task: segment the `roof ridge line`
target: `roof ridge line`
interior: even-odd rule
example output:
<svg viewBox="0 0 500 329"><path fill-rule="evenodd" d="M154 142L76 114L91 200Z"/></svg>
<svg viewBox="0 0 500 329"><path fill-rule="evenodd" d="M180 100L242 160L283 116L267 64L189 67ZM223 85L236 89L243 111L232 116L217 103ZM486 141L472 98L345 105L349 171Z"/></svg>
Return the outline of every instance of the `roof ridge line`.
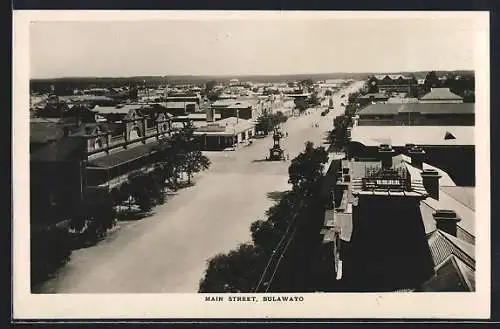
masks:
<svg viewBox="0 0 500 329"><path fill-rule="evenodd" d="M464 203L460 200L456 198L450 194L443 190L439 190L441 191L448 196L464 206L469 209L475 212L475 209L472 208ZM445 187L460 187L458 186L442 186Z"/></svg>
<svg viewBox="0 0 500 329"><path fill-rule="evenodd" d="M436 230L449 242L454 246L458 248L459 250L463 251L459 246L443 233L447 233L439 229ZM475 249L475 245L473 245L469 243L458 238L456 239L458 239L464 243L469 245L473 248ZM464 251L464 253L467 257L471 259L471 260L475 265L475 259L471 257ZM452 253L453 255L453 252Z"/></svg>

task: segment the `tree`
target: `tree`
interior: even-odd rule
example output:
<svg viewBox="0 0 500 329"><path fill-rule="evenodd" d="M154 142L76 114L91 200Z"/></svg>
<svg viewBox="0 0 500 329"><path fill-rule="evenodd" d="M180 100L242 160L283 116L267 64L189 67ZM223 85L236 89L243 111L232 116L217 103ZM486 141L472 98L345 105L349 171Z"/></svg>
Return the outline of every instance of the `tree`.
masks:
<svg viewBox="0 0 500 329"><path fill-rule="evenodd" d="M213 90L217 83L215 80L212 80L208 81L205 85L205 90L206 94L207 94Z"/></svg>
<svg viewBox="0 0 500 329"><path fill-rule="evenodd" d="M205 156L204 156L200 150L194 150L187 153L185 159L184 166L184 170L186 171L188 178L188 183L191 184L191 178L193 173L197 173L201 171L209 168L211 161Z"/></svg>
<svg viewBox="0 0 500 329"><path fill-rule="evenodd" d="M128 175L128 180L130 185L130 189L131 195L141 210L147 212L151 210L155 200L158 200L161 195L161 188L159 184L150 173L138 172L134 172Z"/></svg>
<svg viewBox="0 0 500 329"><path fill-rule="evenodd" d="M372 78L368 80L366 88L368 93L378 93L379 91L378 85L377 83L377 79L374 77L372 77Z"/></svg>
<svg viewBox="0 0 500 329"><path fill-rule="evenodd" d="M323 224L324 212L324 201L321 196L321 188L323 180L323 168L329 156L323 147L315 148L312 142L308 142L303 152L293 160L289 170L289 178L293 186L292 190L283 193L279 201L266 212L267 219L254 222L250 227L253 244L240 245L237 249L226 254L219 254L210 260L204 277L200 282L199 292L210 293L219 292L252 292L260 280L269 261L273 257L280 257L283 261L280 266L272 269L277 275L272 282L271 291L310 291L321 288L323 283L318 277L326 271L324 267L329 266L320 260L321 236L319 232ZM285 249L277 249L286 232L288 232L286 245L290 246L286 253L279 253Z"/></svg>
<svg viewBox="0 0 500 329"><path fill-rule="evenodd" d="M249 243L241 244L237 249L225 254L220 254L215 256L208 261L207 268L204 277L200 282L199 289L199 293L249 293L253 291L263 270L265 258L261 256L262 251L258 248Z"/></svg>
<svg viewBox="0 0 500 329"><path fill-rule="evenodd" d="M299 113L302 113L306 111L308 107L308 103L304 98L300 97L299 98L295 98L294 103L295 103L295 107L298 109Z"/></svg>
<svg viewBox="0 0 500 329"><path fill-rule="evenodd" d="M425 92L429 92L431 89L432 88L438 87L440 86L440 82L435 71L431 71L426 75L424 83L424 90Z"/></svg>
<svg viewBox="0 0 500 329"><path fill-rule="evenodd" d="M72 245L68 230L62 227L51 226L43 229L34 229L32 226L30 237L30 257L31 279L31 289L33 290L35 286L41 283L51 276L56 270L69 261L72 251Z"/></svg>
<svg viewBox="0 0 500 329"><path fill-rule="evenodd" d="M305 87L305 89L309 89L312 85L313 87L314 81L310 78L303 80L300 82L301 85Z"/></svg>
<svg viewBox="0 0 500 329"><path fill-rule="evenodd" d="M270 115L268 114L264 114L260 116L259 116L255 127L256 131L258 131L264 133L266 136L273 128Z"/></svg>
<svg viewBox="0 0 500 329"><path fill-rule="evenodd" d="M328 153L323 146L315 148L312 142L309 141L305 143L305 150L292 160L291 164L288 171L289 173L289 181L293 186L293 188L302 190L306 195L310 193L309 189L320 181L323 176L324 164L328 163Z"/></svg>
<svg viewBox="0 0 500 329"><path fill-rule="evenodd" d="M320 101L319 100L316 92L312 93L310 98L309 101L309 105L314 107L315 106L319 105L320 103Z"/></svg>
<svg viewBox="0 0 500 329"><path fill-rule="evenodd" d="M207 93L207 98L210 100L208 101L214 102L218 100L221 94L221 91L215 91L213 90Z"/></svg>

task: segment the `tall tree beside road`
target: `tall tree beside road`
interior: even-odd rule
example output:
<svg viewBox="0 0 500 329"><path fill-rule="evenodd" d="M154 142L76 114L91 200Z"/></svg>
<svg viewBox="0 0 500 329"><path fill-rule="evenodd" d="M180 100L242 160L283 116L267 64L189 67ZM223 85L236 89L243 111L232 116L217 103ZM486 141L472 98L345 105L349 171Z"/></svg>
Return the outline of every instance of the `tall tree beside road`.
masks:
<svg viewBox="0 0 500 329"><path fill-rule="evenodd" d="M298 110L300 114L301 114L306 111L309 106L308 101L303 98L296 98L294 101L296 109Z"/></svg>
<svg viewBox="0 0 500 329"><path fill-rule="evenodd" d="M256 131L260 131L266 135L281 123L282 123L286 122L288 118L281 111L277 111L276 113L271 114L267 112L262 115L258 117L256 126L255 127Z"/></svg>
<svg viewBox="0 0 500 329"><path fill-rule="evenodd" d="M152 175L148 173L138 172L134 172L128 175L128 179L130 186L130 193L141 210L146 212L151 210L154 203L161 195L161 188L158 181L156 181Z"/></svg>
<svg viewBox="0 0 500 329"><path fill-rule="evenodd" d="M334 120L334 130L333 137L335 138L333 143L335 148L338 150L342 150L348 141L347 129L352 125L352 118L346 115L337 116Z"/></svg>
<svg viewBox="0 0 500 329"><path fill-rule="evenodd" d="M184 166L184 169L187 175L188 179L188 184L190 184L193 173L197 173L201 171L209 168L211 161L205 156L204 156L200 150L192 150L186 154Z"/></svg>
<svg viewBox="0 0 500 329"><path fill-rule="evenodd" d="M168 181L169 185L175 189L178 187L178 180L184 171L188 177L188 183L191 183L192 174L209 168L210 162L208 158L202 154L199 143L194 137L194 126L190 122L177 133L164 142L159 144L155 149L158 153L159 161L157 165L157 171L162 171L161 177Z"/></svg>
<svg viewBox="0 0 500 329"><path fill-rule="evenodd" d="M324 270L319 259L321 243L320 229L323 221L324 209L321 188L323 180L323 168L328 159L328 154L323 147L314 147L313 143L307 142L304 150L299 156L292 160L289 170L290 181L293 186L292 190L284 193L279 202L272 206L266 213L268 219L255 221L251 226L253 244L246 244L227 254L217 255L210 260L204 277L200 282L199 292L251 292L264 277L273 282L264 282L273 291L311 291L321 288L321 282L316 279ZM270 262L275 258L284 260L282 262Z"/></svg>
<svg viewBox="0 0 500 329"><path fill-rule="evenodd" d="M289 168L289 182L294 186L292 188L302 190L307 196L310 192L310 188L313 188L322 179L323 175L324 164L326 164L328 160L328 154L324 147L319 147L315 148L313 142L306 142L304 152L300 153L297 157L293 159Z"/></svg>
<svg viewBox="0 0 500 329"><path fill-rule="evenodd" d="M313 107L318 106L320 103L318 96L319 95L315 92L314 91L311 95L310 99L309 100L309 105Z"/></svg>
<svg viewBox="0 0 500 329"><path fill-rule="evenodd" d="M200 282L199 289L199 293L247 293L253 291L261 273L261 269L264 265L265 257L262 257L262 251L257 247L249 243L240 245L237 249L225 254L219 254L208 260L206 273Z"/></svg>

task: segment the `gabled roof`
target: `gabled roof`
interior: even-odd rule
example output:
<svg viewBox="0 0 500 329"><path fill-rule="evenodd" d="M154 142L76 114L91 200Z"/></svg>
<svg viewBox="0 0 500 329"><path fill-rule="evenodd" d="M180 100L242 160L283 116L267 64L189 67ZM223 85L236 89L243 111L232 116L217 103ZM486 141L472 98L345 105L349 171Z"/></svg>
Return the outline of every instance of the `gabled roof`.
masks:
<svg viewBox="0 0 500 329"><path fill-rule="evenodd" d="M451 92L449 88L432 88L432 90L421 98L421 100L463 100L463 98Z"/></svg>
<svg viewBox="0 0 500 329"><path fill-rule="evenodd" d="M436 230L428 234L428 240L429 246L435 266L437 267L447 260L449 256L454 255L470 267L474 269L475 267L475 249L473 245L461 240L441 230Z"/></svg>
<svg viewBox="0 0 500 329"><path fill-rule="evenodd" d="M450 255L442 264L435 269L436 273L433 277L423 284L420 290L425 291L437 292L454 291L475 291L475 273L474 269L470 267L459 258L454 255Z"/></svg>

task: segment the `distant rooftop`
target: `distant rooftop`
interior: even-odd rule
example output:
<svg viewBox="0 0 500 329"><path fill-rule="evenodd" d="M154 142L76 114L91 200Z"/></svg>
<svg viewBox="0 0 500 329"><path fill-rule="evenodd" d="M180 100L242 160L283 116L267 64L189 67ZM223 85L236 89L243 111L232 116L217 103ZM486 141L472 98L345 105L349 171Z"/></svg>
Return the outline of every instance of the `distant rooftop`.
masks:
<svg viewBox="0 0 500 329"><path fill-rule="evenodd" d="M422 97L421 100L463 100L463 98L451 92L449 88L432 88L431 91Z"/></svg>

